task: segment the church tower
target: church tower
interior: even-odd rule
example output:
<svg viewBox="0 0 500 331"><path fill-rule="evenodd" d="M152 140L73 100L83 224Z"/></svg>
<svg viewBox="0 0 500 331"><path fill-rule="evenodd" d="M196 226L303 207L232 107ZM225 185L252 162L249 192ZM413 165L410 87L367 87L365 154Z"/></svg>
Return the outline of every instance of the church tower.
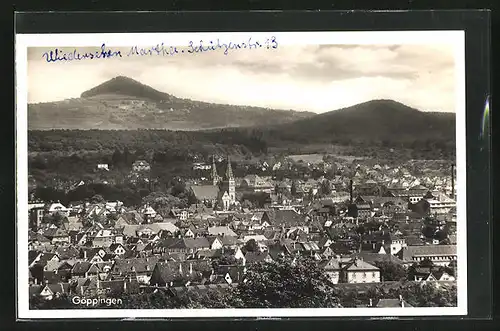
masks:
<svg viewBox="0 0 500 331"><path fill-rule="evenodd" d="M228 155L228 162L226 172L226 177L228 192L231 203L235 203L236 199L235 194L235 181L231 165L230 157Z"/></svg>
<svg viewBox="0 0 500 331"><path fill-rule="evenodd" d="M213 186L217 186L218 185L220 181L220 177L218 176L215 161L215 156L213 156L212 159L213 159L212 168L212 174Z"/></svg>

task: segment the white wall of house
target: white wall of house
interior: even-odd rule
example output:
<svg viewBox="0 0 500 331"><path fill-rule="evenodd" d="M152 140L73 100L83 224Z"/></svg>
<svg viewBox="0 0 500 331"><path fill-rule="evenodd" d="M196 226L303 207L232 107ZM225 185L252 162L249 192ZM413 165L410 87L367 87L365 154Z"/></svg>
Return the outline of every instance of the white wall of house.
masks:
<svg viewBox="0 0 500 331"><path fill-rule="evenodd" d="M378 271L348 271L347 274L347 282L350 283L376 283L380 282L380 272Z"/></svg>

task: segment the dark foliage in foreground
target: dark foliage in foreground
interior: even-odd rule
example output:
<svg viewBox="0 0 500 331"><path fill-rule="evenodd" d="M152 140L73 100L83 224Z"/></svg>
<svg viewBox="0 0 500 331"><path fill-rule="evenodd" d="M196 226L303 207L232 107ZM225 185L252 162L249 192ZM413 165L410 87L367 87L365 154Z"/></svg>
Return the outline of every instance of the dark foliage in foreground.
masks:
<svg viewBox="0 0 500 331"><path fill-rule="evenodd" d="M307 259L301 259L294 262L290 258L271 263L258 263L250 267L247 274L249 281L240 283L237 287L229 287L222 290L211 289L201 292L187 289L179 292L175 295L167 289L161 289L150 293L130 294L110 294L110 296L121 299L124 303L119 306L97 306L93 308L158 309L193 308L313 308L352 307L367 305L370 299L374 301L384 298L397 298L401 295L407 303L415 307L446 307L457 306L457 291L456 286L438 287L432 283L400 282L369 284L366 291L361 291L340 285L333 285L318 267L315 262ZM69 296L63 296L50 301L46 301L33 297L30 302L31 309L66 309L83 308L72 304Z"/></svg>

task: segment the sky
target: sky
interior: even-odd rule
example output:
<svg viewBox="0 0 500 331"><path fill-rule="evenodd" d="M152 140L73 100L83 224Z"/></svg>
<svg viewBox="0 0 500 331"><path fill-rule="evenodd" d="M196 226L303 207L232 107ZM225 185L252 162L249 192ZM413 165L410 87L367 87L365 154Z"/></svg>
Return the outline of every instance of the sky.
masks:
<svg viewBox="0 0 500 331"><path fill-rule="evenodd" d="M42 54L51 48L28 48L28 103L56 101L79 97L81 93L116 76L127 76L161 91L178 97L208 102L285 109L323 113L375 99L392 99L423 111L454 112L456 87L454 49L449 45L404 45L287 45L272 49L234 50L225 55L221 50L203 53L166 56L127 57L48 63ZM98 48L80 48L78 52L94 51ZM130 48L112 48L127 54ZM63 47L62 51L71 51L71 48Z"/></svg>

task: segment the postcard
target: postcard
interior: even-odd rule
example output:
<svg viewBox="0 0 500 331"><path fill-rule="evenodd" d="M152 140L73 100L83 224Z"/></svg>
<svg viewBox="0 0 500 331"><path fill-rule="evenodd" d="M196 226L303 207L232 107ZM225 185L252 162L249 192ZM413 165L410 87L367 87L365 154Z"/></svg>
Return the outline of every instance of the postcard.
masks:
<svg viewBox="0 0 500 331"><path fill-rule="evenodd" d="M358 317L467 315L467 286L465 120L465 55L463 31L400 31L326 32L53 34L16 35L17 265L18 318L115 318L310 317Z"/></svg>

